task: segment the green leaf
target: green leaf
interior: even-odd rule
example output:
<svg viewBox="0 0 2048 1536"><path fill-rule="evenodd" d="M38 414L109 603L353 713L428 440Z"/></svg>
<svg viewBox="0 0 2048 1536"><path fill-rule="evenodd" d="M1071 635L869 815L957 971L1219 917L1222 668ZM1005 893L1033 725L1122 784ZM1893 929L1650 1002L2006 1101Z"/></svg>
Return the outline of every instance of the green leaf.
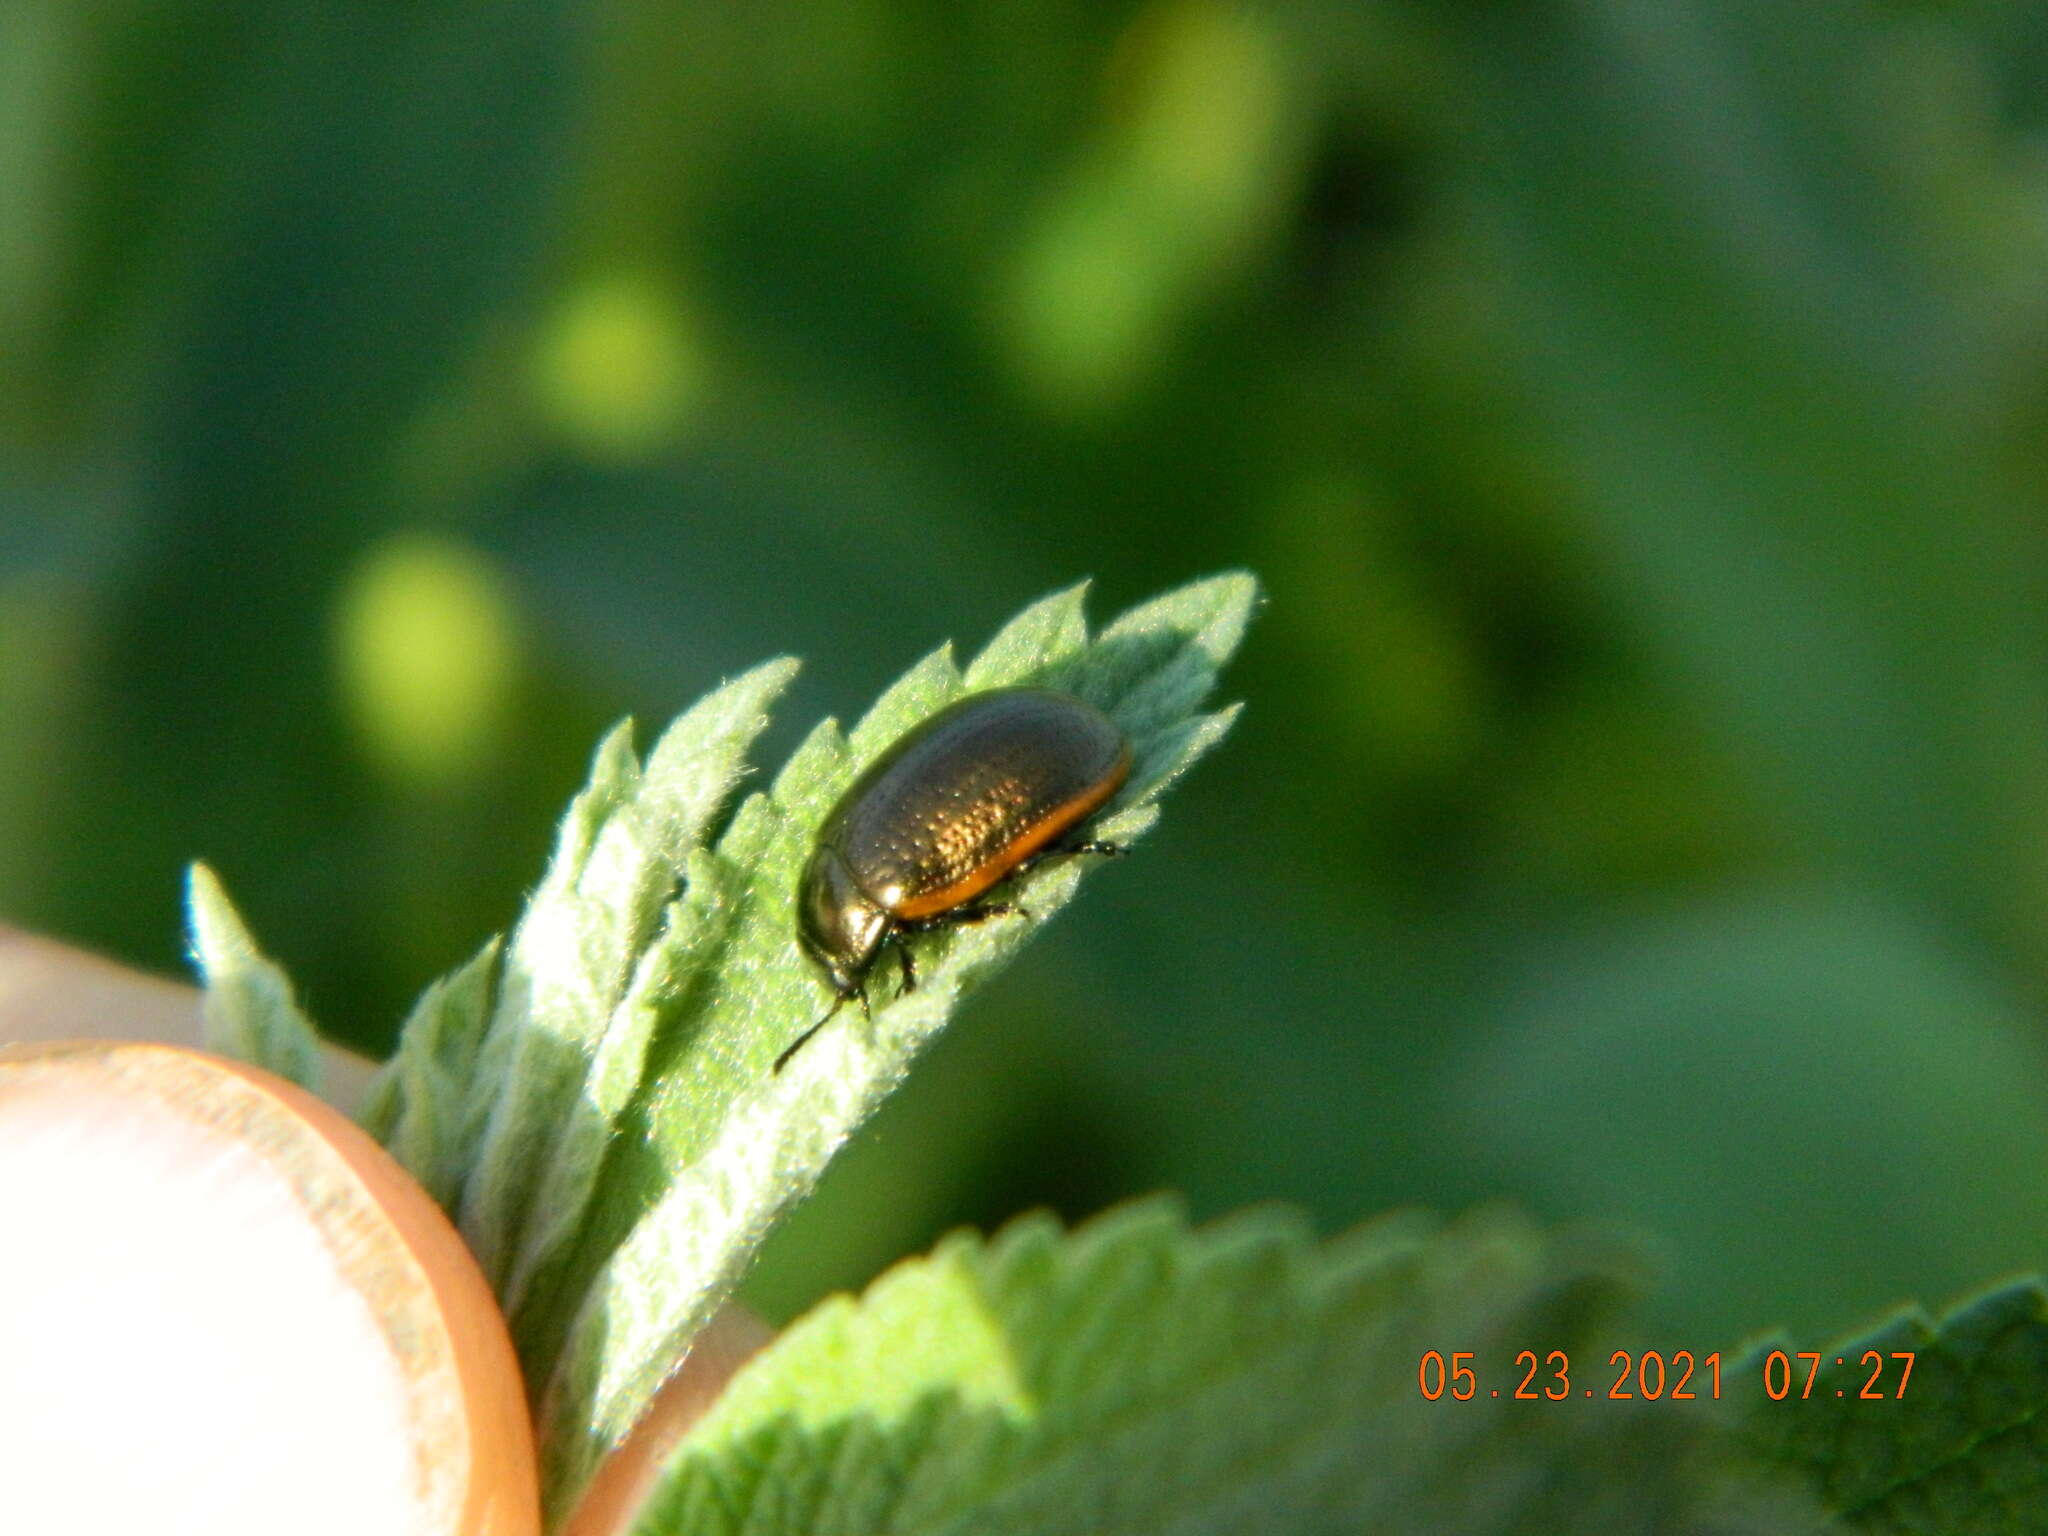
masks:
<svg viewBox="0 0 2048 1536"><path fill-rule="evenodd" d="M670 906L681 870L741 774L746 750L766 724L765 710L794 674L794 661L765 663L716 691L676 720L641 767L624 723L601 745L590 783L569 809L548 871L511 937L491 1021L468 1089L459 1209L461 1229L509 1309L516 1307L528 1276L566 1241L580 1219L617 1120L636 1088L674 952L693 952L694 935L677 929Z"/></svg>
<svg viewBox="0 0 2048 1536"><path fill-rule="evenodd" d="M468 964L429 986L402 1026L397 1049L370 1084L357 1118L443 1206L453 1205L468 1151L460 1113L475 1080L477 1056L491 1010L502 945L495 936Z"/></svg>
<svg viewBox="0 0 2048 1536"><path fill-rule="evenodd" d="M265 1068L317 1092L321 1070L317 1031L296 1002L289 979L281 967L262 954L213 871L203 863L193 863L188 874L188 924L192 951L204 978L203 1039L209 1049Z"/></svg>
<svg viewBox="0 0 2048 1536"><path fill-rule="evenodd" d="M633 1529L636 1536L985 1532L1111 1536L1116 1533L1387 1531L1480 1532L1789 1529L1797 1507L1718 1469L1701 1418L1644 1404L1639 1411L1570 1394L1565 1402L1515 1402L1518 1349L1579 1349L1619 1295L1612 1266L1497 1210L1445 1227L1417 1214L1396 1215L1319 1246L1292 1213L1268 1209L1192 1232L1172 1202L1129 1205L1068 1234L1047 1217L1024 1218L988 1242L964 1233L881 1277L860 1300L840 1297L816 1309L745 1367L680 1445ZM1429 1350L1470 1352L1476 1388L1468 1400L1423 1398L1418 1373Z"/></svg>
<svg viewBox="0 0 2048 1536"><path fill-rule="evenodd" d="M1974 1536L2048 1531L2048 1290L2033 1277L1997 1289L1959 1307L1936 1326L1918 1309L1901 1313L1865 1335L1827 1345L1808 1389L1808 1364L1782 1336L1758 1342L1730 1373L1750 1394L1741 1409L1741 1432L1767 1459L1809 1476L1830 1511L1869 1531ZM1775 1349L1786 1353L1790 1388L1783 1401L1771 1401L1764 1389L1764 1364ZM1912 1353L1910 1375L1895 1354Z"/></svg>
<svg viewBox="0 0 2048 1536"><path fill-rule="evenodd" d="M551 1510L565 1509L605 1449L619 1440L726 1295L776 1218L811 1188L836 1150L902 1077L917 1049L943 1025L968 987L996 971L1074 893L1082 861L1056 860L1026 876L1021 895L1030 915L919 941L919 990L876 1000L871 1022L844 1012L776 1074L771 1064L832 1000L823 979L793 943L793 891L815 827L863 765L910 727L971 689L1032 681L1070 689L1103 707L1131 734L1135 760L1130 782L1098 824L1103 836L1129 843L1154 821L1156 794L1219 738L1235 712L1199 713L1220 665L1240 639L1257 593L1250 577L1235 573L1195 583L1133 611L1088 642L1078 587L1049 597L1021 614L962 672L942 647L889 689L847 738L829 720L812 732L768 791L748 797L715 848L691 858L686 892L666 918L665 965L646 988L656 1025L645 1081L609 1150L600 1193L568 1252L530 1274L511 1315L530 1380L542 1389L544 1482Z"/></svg>

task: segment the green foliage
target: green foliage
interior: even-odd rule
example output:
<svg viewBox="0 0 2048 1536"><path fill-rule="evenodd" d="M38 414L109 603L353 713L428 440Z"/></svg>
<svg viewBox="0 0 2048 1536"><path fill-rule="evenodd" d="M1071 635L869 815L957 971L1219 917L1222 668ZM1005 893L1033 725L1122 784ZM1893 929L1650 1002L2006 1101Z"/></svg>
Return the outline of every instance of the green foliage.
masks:
<svg viewBox="0 0 2048 1536"><path fill-rule="evenodd" d="M1196 712L1246 625L1255 592L1249 577L1231 576L1198 583L1127 614L1090 641L1076 587L1025 611L962 672L942 647L889 689L847 739L829 722L814 730L768 791L748 797L715 848L692 855L674 929L691 937L690 963L665 984L665 1016L632 1117L633 1136L613 1144L603 1197L566 1261L532 1288L511 1313L517 1337L542 1389L544 1472L553 1501L571 1496L605 1446L620 1439L732 1285L777 1216L811 1187L844 1140L902 1078L912 1054L945 1022L966 987L991 972L1070 897L1081 872L1068 860L1032 873L1022 891L1031 916L963 931L933 943L917 992L876 1002L871 1025L849 1016L822 1033L778 1075L769 1066L829 999L814 966L792 944L794 883L816 825L866 760L965 690L1033 680L1067 688L1104 707L1132 737L1135 761L1128 787L1098 824L1105 835L1128 843L1157 817L1151 800L1225 730L1231 715Z"/></svg>
<svg viewBox="0 0 2048 1536"><path fill-rule="evenodd" d="M793 888L817 824L860 767L913 725L967 692L1027 681L1070 689L1111 713L1134 743L1130 781L1095 825L1127 844L1156 820L1155 797L1226 731L1236 710L1200 711L1245 627L1257 590L1246 575L1200 581L1128 613L1090 639L1077 586L1028 607L963 670L942 647L886 692L848 739L829 721L815 731L768 791L748 797L714 847L705 839L793 663L768 663L719 689L674 722L642 766L624 725L609 734L562 825L553 860L502 954L495 944L423 996L371 1094L363 1119L455 1213L504 1303L544 1420L543 1458L553 1506L571 1500L600 1453L624 1434L736 1280L775 1219L813 1186L840 1144L892 1088L971 983L990 973L1074 893L1076 862L1056 861L1025 879L1028 915L927 942L918 991L876 1001L871 1022L846 1017L776 1074L770 1067L830 996L793 941Z"/></svg>
<svg viewBox="0 0 2048 1536"><path fill-rule="evenodd" d="M1829 1509L1884 1532L2030 1530L2047 1481L2033 1426L2048 1397L2048 1296L2034 1283L1993 1294L1934 1329L1911 1315L1850 1346L1801 1401L1755 1404L1729 1437L1675 1403L1622 1408L1594 1395L1531 1407L1497 1395L1427 1402L1412 1374L1428 1350L1500 1365L1534 1343L1590 1359L1618 1291L1611 1264L1495 1213L1440 1231L1419 1218L1390 1219L1319 1249L1292 1215L1249 1216L1200 1233L1160 1203L1127 1208L1069 1236L1035 1217L985 1243L965 1235L810 1315L755 1361L678 1449L639 1536L705 1531L1344 1531L1369 1523L1457 1532L1576 1530L1702 1532L1805 1530L1816 1508L1758 1463L1807 1480ZM643 764L624 724L607 735L520 922L421 996L362 1118L459 1220L506 1307L541 1414L544 1500L559 1520L736 1283L774 1222L806 1193L965 995L1075 892L1079 861L1057 862L1025 878L1029 916L921 940L924 984L823 1032L780 1073L772 1065L830 995L792 939L795 878L821 817L867 761L964 692L1028 681L1069 689L1105 708L1133 739L1133 775L1097 826L1127 844L1157 819L1156 795L1222 735L1236 713L1202 708L1245 629L1257 588L1238 574L1190 584L1089 635L1077 586L1027 607L963 670L944 646L904 674L846 737L829 720L712 835L793 662L767 663L716 690L668 727ZM313 1030L206 866L193 866L190 903L210 1043L306 1080L316 1060ZM1865 1351L1916 1353L1912 1390L1896 1402L1861 1401ZM1759 1384L1768 1343L1726 1370L1733 1397Z"/></svg>
<svg viewBox="0 0 2048 1536"><path fill-rule="evenodd" d="M1814 1371L1784 1336L1759 1341L1729 1373L1754 1391L1738 1421L1743 1437L1765 1457L1808 1476L1831 1510L1856 1527L1891 1536L2007 1536L2048 1531L2048 1292L2038 1279L2026 1279L1987 1293L1934 1324L1919 1310L1906 1311L1867 1333L1827 1345ZM1787 1391L1784 1401L1771 1401L1760 1386L1765 1359L1774 1350L1786 1352L1789 1376L1773 1379ZM1911 1353L1910 1372L1898 1354Z"/></svg>
<svg viewBox="0 0 2048 1536"><path fill-rule="evenodd" d="M467 965L429 985L402 1026L396 1051L370 1085L357 1115L366 1129L379 1139L443 1206L453 1210L475 1143L466 1133L463 1111L477 1083L477 1055L490 1018L502 946L494 937Z"/></svg>
<svg viewBox="0 0 2048 1536"><path fill-rule="evenodd" d="M957 633L1085 570L1121 599L1173 568L1259 565L1275 602L1240 679L1262 738L1189 788L1231 824L1095 883L1094 911L896 1099L895 1120L762 1256L788 1309L949 1227L1047 1201L1074 1212L1166 1185L1204 1211L1284 1197L1330 1228L1389 1204L1494 1198L1627 1216L1671 1259L1647 1303L1653 1336L1698 1343L1771 1316L1798 1328L2041 1263L2048 1092L2038 1000L2048 993L2048 666L2038 630L2048 487L2040 7L1390 6L1185 0L964 8L944 26L899 3L737 8L440 0L409 6L22 2L0 20L0 912L149 967L175 965L178 875L195 847L217 860L338 1039L381 1054L419 979L513 923L559 808L605 721L673 716L693 680L789 650L813 657L790 714L876 693L904 622ZM667 906L592 964L566 1047L491 1026L525 1016L492 948L423 1000L367 1115L491 1253L541 1360L698 1123L626 1083L718 1052L665 1020L702 958L664 941ZM461 768L400 783L363 731L343 630L363 570L424 531L505 597L502 698L439 699ZM306 1046L283 988L222 903L208 901L216 1039L290 1066ZM522 1084L502 1109L470 1099L487 1030ZM850 1017L813 1042L829 1062L867 1038ZM709 902L727 848L685 854ZM407 633L369 636L402 675Z"/></svg>
<svg viewBox="0 0 2048 1536"><path fill-rule="evenodd" d="M608 1142L636 1089L656 1022L704 940L674 897L678 872L697 849L742 771L747 747L766 724L766 709L796 670L793 661L765 664L711 694L670 726L642 766L632 752L630 723L617 727L600 747L589 784L569 807L549 869L510 939L496 1002L462 1111L466 1143L457 1154L465 1176L458 1207L464 1233L511 1312L517 1312L533 1271L554 1259L584 1213Z"/></svg>
<svg viewBox="0 0 2048 1536"><path fill-rule="evenodd" d="M1533 1341L1568 1352L1587 1344L1619 1293L1607 1260L1497 1210L1443 1228L1415 1214L1391 1217L1319 1246L1294 1215L1267 1210L1194 1231L1170 1202L1123 1207L1069 1234L1045 1217L1019 1220L988 1241L962 1233L884 1275L859 1300L835 1298L808 1315L747 1366L679 1446L634 1536L1012 1532L1046 1536L1134 1533L1502 1532L1791 1530L1799 1502L1716 1465L1698 1421L1664 1407L1421 1397L1417 1371L1425 1351L1461 1349L1500 1367Z"/></svg>
<svg viewBox="0 0 2048 1536"><path fill-rule="evenodd" d="M1147 850L1162 878L1099 881L1102 914L1004 997L974 1064L918 1075L897 1124L951 1128L964 1150L842 1180L763 1262L790 1307L946 1230L1044 1200L1076 1213L1163 1184L1208 1210L1285 1197L1330 1227L1404 1199L1454 1207L1487 1195L1630 1216L1669 1246L1657 1324L1696 1340L1770 1316L1801 1327L2040 1262L2041 1202L2006 1198L2032 1160L2014 1154L1976 1201L1923 1200L1882 1222L1826 1189L1942 1188L1990 1123L1974 1083L2029 1101L2009 1151L2048 1117L2035 1009L2048 969L2048 779L2039 593L2043 507L2041 11L2013 6L1465 7L1167 0L964 8L944 26L893 0L744 12L640 1L434 0L403 6L16 2L0 21L0 912L149 968L178 966L178 881L195 848L216 862L337 1040L382 1056L424 976L511 926L593 739L619 715L669 720L704 679L786 652L811 658L786 718L874 697L903 628L959 634L1085 572L1120 606L1171 570L1257 565L1275 601L1241 678L1262 738L1190 789L1238 818L1229 836ZM1680 1031L1711 1038L1782 1086L1857 1067L1872 977L1897 954L1927 955L1964 1001L1896 1019L1955 1069L1911 1079L1912 1113L1873 1142L1870 1100L1817 1091L1800 1119L1810 1199L1763 1199L1780 1121L1739 1090L1617 1112L1612 1086ZM357 602L391 551L439 546L503 607L489 698L416 690L447 658ZM1650 944L1670 924L1719 980L1707 998L1664 987L1580 1047L1567 1084L1528 1075L1530 1020L1571 1017L1582 955ZM1847 898L1782 1030L1758 997L1802 945L1758 942L1754 892ZM433 773L366 726L363 655L437 718L394 729L465 747ZM517 1253L530 1241L480 1192L471 1210Z"/></svg>

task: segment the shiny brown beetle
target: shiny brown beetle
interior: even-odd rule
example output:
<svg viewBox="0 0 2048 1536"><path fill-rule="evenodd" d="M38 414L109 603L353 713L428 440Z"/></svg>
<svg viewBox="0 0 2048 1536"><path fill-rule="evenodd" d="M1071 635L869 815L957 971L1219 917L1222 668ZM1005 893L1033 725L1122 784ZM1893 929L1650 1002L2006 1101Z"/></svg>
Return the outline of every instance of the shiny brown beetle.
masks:
<svg viewBox="0 0 2048 1536"><path fill-rule="evenodd" d="M977 900L994 887L1055 853L1121 853L1120 847L1079 837L1082 827L1124 784L1133 761L1129 739L1107 715L1075 697L1036 687L1012 687L972 695L935 714L899 739L857 778L824 820L797 890L798 937L804 949L826 969L837 996L831 1008L776 1059L776 1072L851 997L866 1005L866 978L886 946L896 945L906 992L916 984L906 936L1017 912L1011 903Z"/></svg>

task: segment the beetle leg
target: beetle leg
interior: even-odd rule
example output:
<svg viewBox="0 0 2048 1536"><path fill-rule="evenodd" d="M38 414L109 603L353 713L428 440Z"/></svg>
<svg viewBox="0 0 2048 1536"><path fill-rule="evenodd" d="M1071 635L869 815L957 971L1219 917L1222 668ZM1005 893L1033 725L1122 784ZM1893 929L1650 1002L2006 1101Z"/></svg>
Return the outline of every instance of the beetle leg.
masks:
<svg viewBox="0 0 2048 1536"><path fill-rule="evenodd" d="M901 994L907 995L916 989L917 979L914 963L908 944L900 941L895 946L898 957L902 981Z"/></svg>
<svg viewBox="0 0 2048 1536"><path fill-rule="evenodd" d="M1106 857L1121 857L1129 851L1124 845L1103 841L1092 840L1075 844L1044 849L1019 861L1006 876L1006 880L1018 878L1028 873L1043 862L1052 858L1070 855L1098 855Z"/></svg>
<svg viewBox="0 0 2048 1536"><path fill-rule="evenodd" d="M903 923L901 930L906 933L924 933L977 924L998 917L1014 915L1029 917L1029 911L1021 905L1008 902L996 901L964 906Z"/></svg>
<svg viewBox="0 0 2048 1536"><path fill-rule="evenodd" d="M1013 915L1028 917L1030 912L1020 904L996 900L963 907L936 916L935 926L951 927L976 925L994 918Z"/></svg>

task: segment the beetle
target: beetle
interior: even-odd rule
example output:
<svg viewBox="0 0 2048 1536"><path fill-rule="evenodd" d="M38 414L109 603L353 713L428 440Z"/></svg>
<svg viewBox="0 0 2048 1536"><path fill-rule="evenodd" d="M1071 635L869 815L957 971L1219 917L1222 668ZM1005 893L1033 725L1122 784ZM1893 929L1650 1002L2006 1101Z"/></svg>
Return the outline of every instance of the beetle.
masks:
<svg viewBox="0 0 2048 1536"><path fill-rule="evenodd" d="M900 738L855 779L823 822L797 885L797 931L801 946L826 972L837 997L826 1013L776 1058L776 1073L851 998L867 1007L866 979L886 947L895 946L906 993L917 984L908 936L1022 911L1012 903L979 899L1045 858L1060 854L1121 854L1119 845L1086 839L1085 824L1124 785L1132 766L1132 744L1115 722L1091 704L1051 689L1019 686L974 693L935 714Z"/></svg>

